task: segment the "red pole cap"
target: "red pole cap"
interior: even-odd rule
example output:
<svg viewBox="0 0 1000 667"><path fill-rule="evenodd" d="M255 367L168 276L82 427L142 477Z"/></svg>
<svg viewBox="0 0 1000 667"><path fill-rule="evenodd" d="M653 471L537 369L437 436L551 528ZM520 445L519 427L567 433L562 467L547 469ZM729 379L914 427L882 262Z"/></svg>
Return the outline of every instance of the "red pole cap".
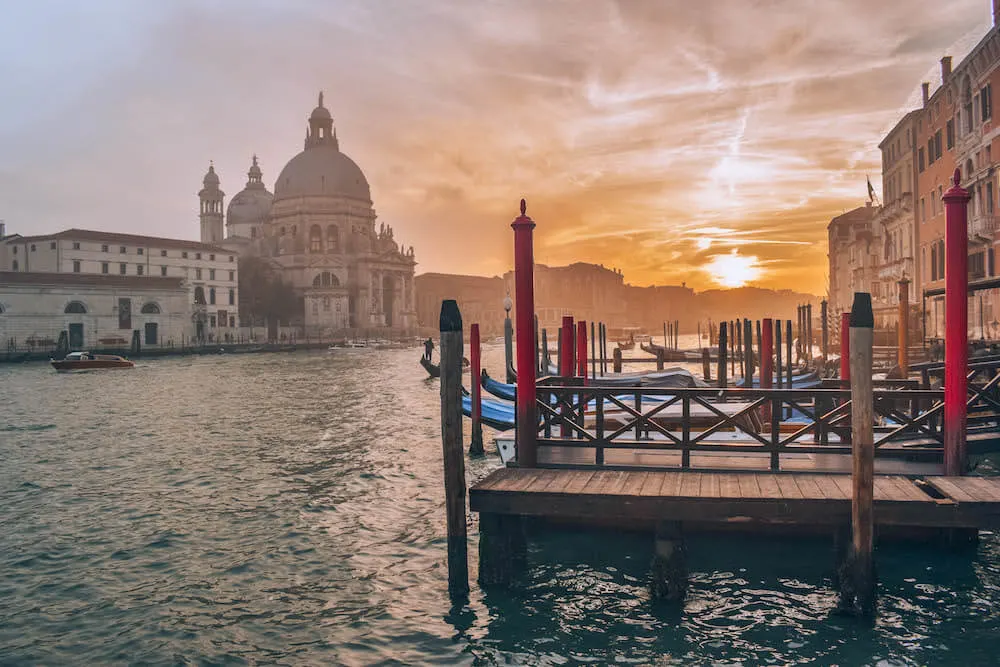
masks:
<svg viewBox="0 0 1000 667"><path fill-rule="evenodd" d="M530 230L534 228L535 224L531 218L526 215L526 201L523 197L520 201L520 215L512 222L511 227L516 230L526 228Z"/></svg>
<svg viewBox="0 0 1000 667"><path fill-rule="evenodd" d="M961 174L960 169L956 168L953 175L953 184L951 188L942 195L941 200L947 203L952 202L966 203L972 198L968 190L960 186Z"/></svg>

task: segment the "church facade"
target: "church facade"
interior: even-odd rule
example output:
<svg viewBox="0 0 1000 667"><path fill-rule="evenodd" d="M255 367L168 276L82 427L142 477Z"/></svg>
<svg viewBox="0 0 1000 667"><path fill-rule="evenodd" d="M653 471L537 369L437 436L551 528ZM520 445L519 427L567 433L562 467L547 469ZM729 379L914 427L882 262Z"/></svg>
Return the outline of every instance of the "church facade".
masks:
<svg viewBox="0 0 1000 667"><path fill-rule="evenodd" d="M412 246L404 249L395 239L392 228L382 223L376 230L377 218L366 176L352 159L341 151L333 120L320 92L318 104L309 117L304 148L285 165L275 181L273 194L266 188L256 156L253 160L245 189L233 197L224 213L224 194L214 167L210 167L199 193L202 242L222 244L243 256L255 256L265 259L304 300L300 323L307 332L322 333L346 330L380 330L409 331L417 326L414 280L415 256Z"/></svg>

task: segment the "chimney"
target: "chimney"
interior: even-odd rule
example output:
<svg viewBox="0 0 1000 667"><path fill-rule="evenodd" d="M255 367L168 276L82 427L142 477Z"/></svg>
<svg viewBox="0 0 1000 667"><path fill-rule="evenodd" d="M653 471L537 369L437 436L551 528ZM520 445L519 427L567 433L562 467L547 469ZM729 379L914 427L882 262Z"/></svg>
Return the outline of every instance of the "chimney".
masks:
<svg viewBox="0 0 1000 667"><path fill-rule="evenodd" d="M0 222L0 239L3 239L5 236L5 223L1 221Z"/></svg>
<svg viewBox="0 0 1000 667"><path fill-rule="evenodd" d="M942 85L946 85L949 80L952 72L952 56L943 56L940 62L941 66L941 71ZM995 4L1000 2L1000 0L994 0Z"/></svg>
<svg viewBox="0 0 1000 667"><path fill-rule="evenodd" d="M1000 0L993 0L993 25L996 26L998 25L998 21L1000 21Z"/></svg>
<svg viewBox="0 0 1000 667"><path fill-rule="evenodd" d="M922 82L922 99L923 107L926 108L929 100L929 82ZM1000 0L996 1L1000 2Z"/></svg>

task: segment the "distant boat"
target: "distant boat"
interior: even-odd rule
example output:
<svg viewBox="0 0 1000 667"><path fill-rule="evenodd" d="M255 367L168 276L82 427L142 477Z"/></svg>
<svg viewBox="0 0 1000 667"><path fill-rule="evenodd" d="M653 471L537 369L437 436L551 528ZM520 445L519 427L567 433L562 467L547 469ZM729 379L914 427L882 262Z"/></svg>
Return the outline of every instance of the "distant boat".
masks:
<svg viewBox="0 0 1000 667"><path fill-rule="evenodd" d="M135 363L118 355L95 354L88 352L71 352L63 360L50 360L51 365L59 372L67 372L99 369L130 368L134 367Z"/></svg>

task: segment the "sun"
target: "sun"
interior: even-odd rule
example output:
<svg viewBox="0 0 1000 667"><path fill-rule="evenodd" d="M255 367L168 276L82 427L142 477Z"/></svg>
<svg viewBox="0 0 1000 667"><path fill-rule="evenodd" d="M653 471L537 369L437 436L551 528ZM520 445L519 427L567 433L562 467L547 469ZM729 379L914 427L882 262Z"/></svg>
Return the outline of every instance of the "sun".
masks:
<svg viewBox="0 0 1000 667"><path fill-rule="evenodd" d="M739 254L738 249L733 248L729 254L714 255L703 270L708 274L711 279L722 286L732 288L741 287L752 281L756 280L763 274L757 256L743 256Z"/></svg>

